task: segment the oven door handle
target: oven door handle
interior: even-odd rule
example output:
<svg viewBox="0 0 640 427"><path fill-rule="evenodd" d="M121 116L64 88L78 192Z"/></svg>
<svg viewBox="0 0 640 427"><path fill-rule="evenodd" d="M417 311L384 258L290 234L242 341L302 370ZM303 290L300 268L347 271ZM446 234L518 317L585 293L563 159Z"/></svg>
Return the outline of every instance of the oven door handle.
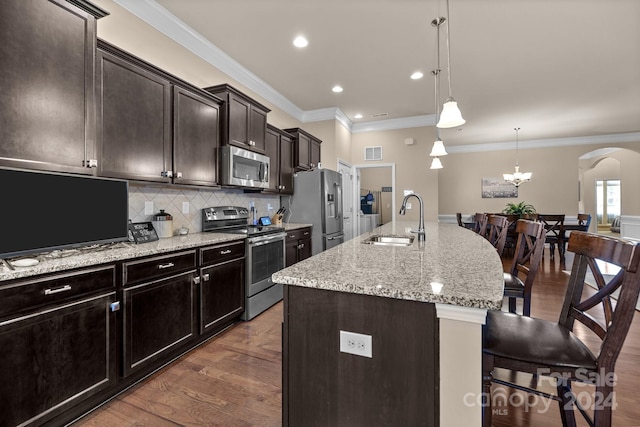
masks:
<svg viewBox="0 0 640 427"><path fill-rule="evenodd" d="M280 240L284 241L285 237L286 237L286 233L278 233L278 234L270 236L263 236L252 238L251 237L248 241L249 245L254 246L259 246L270 243Z"/></svg>

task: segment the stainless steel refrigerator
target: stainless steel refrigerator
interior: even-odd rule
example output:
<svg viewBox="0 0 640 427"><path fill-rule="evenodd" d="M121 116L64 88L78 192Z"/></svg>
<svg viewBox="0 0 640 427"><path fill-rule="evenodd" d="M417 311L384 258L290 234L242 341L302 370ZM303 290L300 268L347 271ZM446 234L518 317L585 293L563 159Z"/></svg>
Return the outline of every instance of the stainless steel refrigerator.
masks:
<svg viewBox="0 0 640 427"><path fill-rule="evenodd" d="M336 171L325 169L315 169L310 171L299 172L294 177L294 195L287 197L282 197L283 206L288 209L285 215L285 222L312 224L312 256L344 242L343 225L342 187L342 176Z"/></svg>

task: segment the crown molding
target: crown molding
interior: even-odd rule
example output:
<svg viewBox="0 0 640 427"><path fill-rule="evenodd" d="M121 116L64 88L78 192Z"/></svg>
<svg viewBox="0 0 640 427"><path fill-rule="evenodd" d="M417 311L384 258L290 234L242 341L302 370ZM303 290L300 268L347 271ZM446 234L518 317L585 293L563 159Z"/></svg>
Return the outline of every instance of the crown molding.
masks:
<svg viewBox="0 0 640 427"><path fill-rule="evenodd" d="M425 115L400 118L357 123L352 126L352 133L356 133L400 129L420 127L431 126L435 126L435 114L433 115Z"/></svg>
<svg viewBox="0 0 640 427"><path fill-rule="evenodd" d="M587 145L606 144L622 144L627 143L640 142L640 132L625 133L604 135L577 137L558 138L531 140L526 141L518 140L519 149L521 149L561 147ZM515 150L515 141L485 144L459 145L455 146L447 145L447 151L451 154L510 150Z"/></svg>

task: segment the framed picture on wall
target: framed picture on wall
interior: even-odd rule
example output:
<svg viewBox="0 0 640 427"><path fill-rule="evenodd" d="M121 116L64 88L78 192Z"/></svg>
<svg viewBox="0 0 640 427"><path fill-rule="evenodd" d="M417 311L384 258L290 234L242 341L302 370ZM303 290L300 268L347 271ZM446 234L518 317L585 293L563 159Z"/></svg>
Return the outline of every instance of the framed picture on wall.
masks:
<svg viewBox="0 0 640 427"><path fill-rule="evenodd" d="M518 198L518 187L508 182L501 178L487 177L482 177L482 198Z"/></svg>

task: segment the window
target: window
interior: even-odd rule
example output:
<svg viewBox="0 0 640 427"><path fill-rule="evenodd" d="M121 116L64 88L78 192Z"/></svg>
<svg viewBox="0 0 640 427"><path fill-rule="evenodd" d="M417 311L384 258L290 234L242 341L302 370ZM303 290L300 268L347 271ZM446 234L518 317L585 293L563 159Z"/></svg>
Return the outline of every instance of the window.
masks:
<svg viewBox="0 0 640 427"><path fill-rule="evenodd" d="M611 224L616 217L620 215L620 205L621 199L620 184L620 180L597 180L596 185L597 223L604 225Z"/></svg>

